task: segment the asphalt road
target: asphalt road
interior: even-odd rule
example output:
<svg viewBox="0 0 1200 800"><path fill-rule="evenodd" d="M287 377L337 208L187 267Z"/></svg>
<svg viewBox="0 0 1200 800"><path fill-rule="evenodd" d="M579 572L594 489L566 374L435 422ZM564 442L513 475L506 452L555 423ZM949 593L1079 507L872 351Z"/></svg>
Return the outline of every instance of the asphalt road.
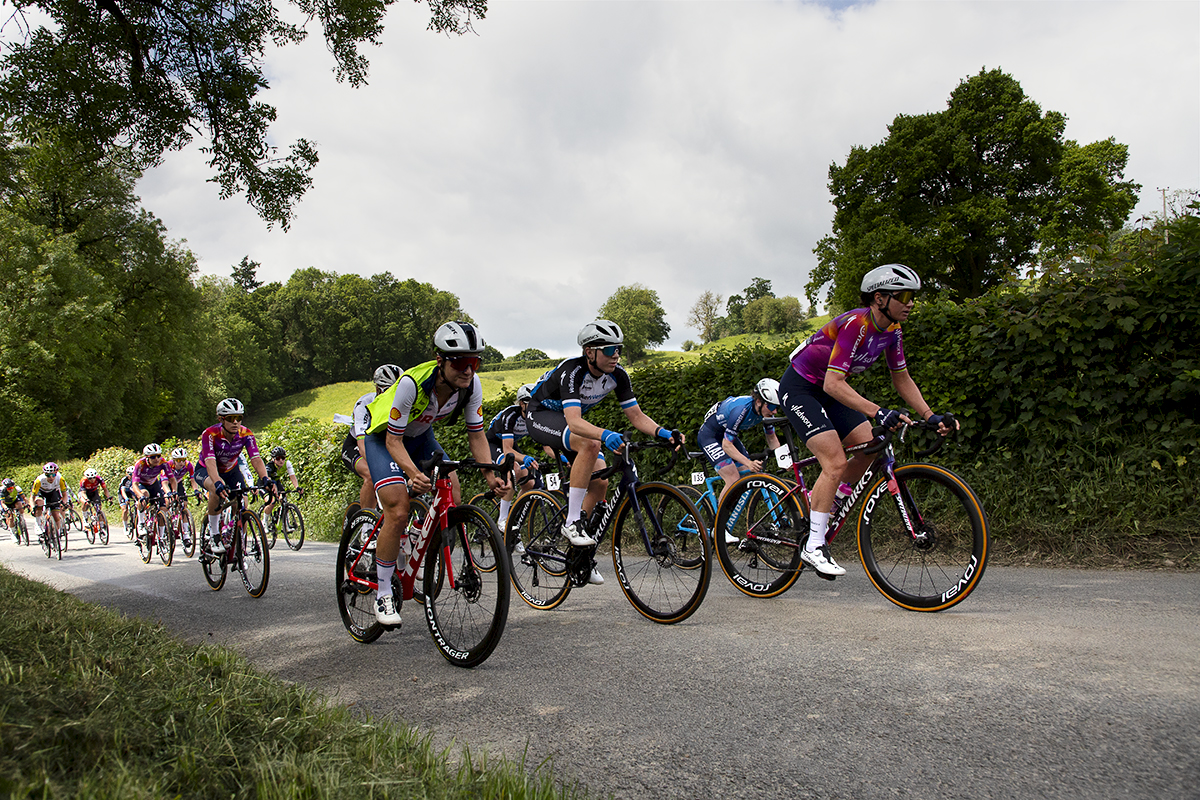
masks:
<svg viewBox="0 0 1200 800"><path fill-rule="evenodd" d="M806 575L780 599L758 600L739 595L718 570L704 604L692 618L676 626L657 626L638 616L622 595L607 564L605 586L575 590L559 609L543 613L527 608L515 593L505 636L490 659L474 671L450 667L435 650L418 607L404 606L405 628L366 646L353 642L341 626L333 593L334 545L308 542L298 554L276 545L267 595L251 600L234 574L220 593L209 590L195 561L144 565L118 528L109 547L73 544L62 561L48 561L38 548L18 548L0 534L0 559L10 568L90 601L160 622L189 642L228 644L270 674L320 690L334 702L415 725L443 746L455 742L537 766L548 759L558 777L619 798L782 797L847 798L1200 798L1200 574L989 568L976 592L954 610L922 615L894 607L876 592L855 563L833 584Z"/></svg>

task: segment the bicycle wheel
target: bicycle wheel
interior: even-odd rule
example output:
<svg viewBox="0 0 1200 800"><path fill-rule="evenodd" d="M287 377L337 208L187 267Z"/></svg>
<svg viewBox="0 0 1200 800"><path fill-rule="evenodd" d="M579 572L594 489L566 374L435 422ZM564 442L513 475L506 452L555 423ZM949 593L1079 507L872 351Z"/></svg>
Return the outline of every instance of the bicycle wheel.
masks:
<svg viewBox="0 0 1200 800"><path fill-rule="evenodd" d="M56 527L56 532L52 540L58 561L62 559L64 550L66 549L67 532L68 527L65 523L60 527Z"/></svg>
<svg viewBox="0 0 1200 800"><path fill-rule="evenodd" d="M95 521L98 537L102 545L108 545L110 540L110 533L109 524L106 516L102 510L97 510Z"/></svg>
<svg viewBox="0 0 1200 800"><path fill-rule="evenodd" d="M175 538L173 528L167 519L165 512L159 510L152 520L156 545L160 559L165 566L170 566L173 560L175 545Z"/></svg>
<svg viewBox="0 0 1200 800"><path fill-rule="evenodd" d="M447 553L440 536L435 535L426 555L424 586L426 620L434 642L447 661L457 666L468 668L476 666L488 658L500 640L507 620L511 590L508 562L503 556L504 544L493 518L481 509L469 505L452 508L449 517L450 528L441 534L451 537L448 564L444 564ZM439 583L437 575L447 572L447 579ZM491 565L485 570L483 561Z"/></svg>
<svg viewBox="0 0 1200 800"><path fill-rule="evenodd" d="M79 532L83 533L83 521L81 515L73 505L65 509L64 514L64 530L73 527Z"/></svg>
<svg viewBox="0 0 1200 800"><path fill-rule="evenodd" d="M207 583L213 591L219 591L225 583L227 575L228 563L225 554L214 554L206 538L200 545L199 561Z"/></svg>
<svg viewBox="0 0 1200 800"><path fill-rule="evenodd" d="M490 489L477 494L469 500L468 505L476 507L482 510L496 522L498 527L500 523L498 516L499 511L500 499Z"/></svg>
<svg viewBox="0 0 1200 800"><path fill-rule="evenodd" d="M247 509L242 511L240 535L241 540L238 546L239 570L244 587L252 598L260 598L267 589L270 574L269 553L267 538L260 519L256 513Z"/></svg>
<svg viewBox="0 0 1200 800"><path fill-rule="evenodd" d="M195 553L197 536L193 519L185 504L180 506L177 528L177 532L183 555L187 558L193 557Z"/></svg>
<svg viewBox="0 0 1200 800"><path fill-rule="evenodd" d="M567 555L570 545L561 533L566 511L551 494L542 490L531 490L517 499L510 511L505 538L505 545L511 565L511 580L518 593L529 606L539 610L548 610L559 606L570 592L571 584L567 567Z"/></svg>
<svg viewBox="0 0 1200 800"><path fill-rule="evenodd" d="M128 539L132 542L136 537L136 529L137 523L136 508L130 502L126 504L126 514L123 518L123 526Z"/></svg>
<svg viewBox="0 0 1200 800"><path fill-rule="evenodd" d="M300 550L303 545L305 537L305 523L299 507L291 503L284 503L281 522L283 535L288 546L294 551Z"/></svg>
<svg viewBox="0 0 1200 800"><path fill-rule="evenodd" d="M801 492L790 494L791 486L776 477L763 474L751 474L741 478L732 485L720 504L713 536L718 558L726 575L736 588L752 597L774 597L786 591L796 582L803 567L800 557L800 550L808 536L807 500ZM736 536L737 543L726 542L726 533Z"/></svg>
<svg viewBox="0 0 1200 800"><path fill-rule="evenodd" d="M685 620L699 608L708 589L712 567L711 550L707 533L692 502L677 487L664 483L643 483L637 487L638 510L631 497L625 496L616 514L612 542L614 567L624 595L641 614L654 622L672 624Z"/></svg>
<svg viewBox="0 0 1200 800"><path fill-rule="evenodd" d="M96 530L97 526L96 517L96 512L94 511L88 516L90 517L84 528L84 533L89 544L95 544L96 540Z"/></svg>
<svg viewBox="0 0 1200 800"><path fill-rule="evenodd" d="M148 522L145 524L138 523L135 518L136 538L140 556L144 563L149 563L153 555L153 543L151 530Z"/></svg>
<svg viewBox="0 0 1200 800"><path fill-rule="evenodd" d="M268 549L273 549L277 539L282 503L277 503L268 516L264 529Z"/></svg>
<svg viewBox="0 0 1200 800"><path fill-rule="evenodd" d="M45 529L40 529L38 536L38 540L47 558L52 558L54 554L56 536L53 540L49 530Z"/></svg>
<svg viewBox="0 0 1200 800"><path fill-rule="evenodd" d="M357 512L343 531L337 552L335 582L339 612L344 625L354 640L364 643L374 642L385 629L375 620L375 591L364 583L357 583L351 580L350 568L354 569L354 578L375 582L376 578L374 551L374 541L370 542L368 552L359 557L379 515L374 509L362 509Z"/></svg>
<svg viewBox="0 0 1200 800"><path fill-rule="evenodd" d="M950 608L965 599L977 585L984 572L988 549L988 523L978 497L964 481L949 470L930 464L909 464L895 468L898 495L890 497L886 475L871 487L859 513L858 528L859 553L870 580L880 592L892 602L908 610L934 612ZM904 515L910 519L918 534L914 540L904 523Z"/></svg>
<svg viewBox="0 0 1200 800"><path fill-rule="evenodd" d="M22 514L18 512L15 524L16 525L15 532L18 544L22 543L26 546L30 546L30 534L26 523Z"/></svg>

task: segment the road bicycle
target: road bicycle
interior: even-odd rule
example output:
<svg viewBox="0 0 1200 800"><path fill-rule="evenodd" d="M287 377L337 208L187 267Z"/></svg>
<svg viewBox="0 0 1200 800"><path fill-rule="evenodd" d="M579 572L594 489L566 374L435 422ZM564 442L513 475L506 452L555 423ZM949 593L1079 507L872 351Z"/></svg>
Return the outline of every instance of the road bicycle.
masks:
<svg viewBox="0 0 1200 800"><path fill-rule="evenodd" d="M75 507L74 499L70 493L64 494L63 509L64 528L68 529L74 527L78 532L83 533L84 525L81 515Z"/></svg>
<svg viewBox="0 0 1200 800"><path fill-rule="evenodd" d="M267 524L268 546L273 549L278 534L282 533L286 543L291 550L298 551L303 546L305 535L305 523L300 508L286 498L291 491L280 487L277 494L278 499L270 512Z"/></svg>
<svg viewBox="0 0 1200 800"><path fill-rule="evenodd" d="M13 537L15 544L29 546L31 541L27 525L24 518L24 510L28 508L28 504L22 497L16 506L12 509L4 508L5 525Z"/></svg>
<svg viewBox="0 0 1200 800"><path fill-rule="evenodd" d="M700 463L702 470L692 472L690 476L690 484L681 484L676 486L692 500L703 517L710 534L714 533L718 503L725 480L715 473L711 463L704 452L689 452L683 454L689 459ZM751 460L762 461L770 455L770 451L748 454ZM670 465L661 469L660 474L668 473ZM742 475L748 474L742 471Z"/></svg>
<svg viewBox="0 0 1200 800"><path fill-rule="evenodd" d="M147 564L151 561L156 550L164 567L172 564L175 545L175 535L169 523L165 508L166 498L160 495L138 500L134 512L136 516L136 534L135 539L142 561Z"/></svg>
<svg viewBox="0 0 1200 800"><path fill-rule="evenodd" d="M89 544L95 544L98 539L103 546L109 544L109 524L101 506L101 502L99 498L86 502L83 507L84 531Z"/></svg>
<svg viewBox="0 0 1200 800"><path fill-rule="evenodd" d="M214 553L208 535L200 535L198 559L207 582L215 592L224 587L229 569L239 572L244 588L252 598L259 598L266 592L270 575L269 551L263 526L258 514L244 505L244 497L254 490L249 487L226 487L226 497L218 509L218 534L223 545L222 553Z"/></svg>
<svg viewBox="0 0 1200 800"><path fill-rule="evenodd" d="M506 458L502 464L444 460L440 455L421 467L433 482L434 494L430 504L412 497L406 543L401 549L403 567L399 562L391 584L398 608L408 599L423 603L426 622L438 651L453 665L470 668L485 661L498 644L506 623L510 601L509 562L503 555L503 540L494 521L485 511L472 505L454 505L450 474L463 469L490 470L507 476L513 460ZM376 640L386 628L375 619L375 601L378 584L375 557L376 539L384 517L374 509L360 509L347 519L337 552L336 589L340 617L352 638L365 644Z"/></svg>
<svg viewBox="0 0 1200 800"><path fill-rule="evenodd" d="M39 528L38 541L48 559L56 556L60 561L66 545L66 526L59 523L55 520L53 512L48 506L44 506L39 514L35 514L34 518Z"/></svg>
<svg viewBox="0 0 1200 800"><path fill-rule="evenodd" d="M183 555L187 558L194 557L197 537L194 520L188 508L186 495L181 496L177 493L171 493L167 506L167 512L168 523L174 537L182 549Z"/></svg>
<svg viewBox="0 0 1200 800"><path fill-rule="evenodd" d="M509 514L504 544L512 562L512 582L524 601L537 610L553 609L564 601L573 587L587 586L597 549L611 526L613 566L623 593L638 612L656 623L671 624L685 620L699 608L708 589L712 568L712 556L707 527L692 501L674 485L657 482L641 482L631 455L641 449L675 446L662 440L631 443L626 435L624 448L614 455L615 463L593 473L593 480L620 475L618 490L611 502L598 503L586 521L587 532L598 544L582 547L571 545L562 532L567 509L551 492L532 490L518 498Z"/></svg>
<svg viewBox="0 0 1200 800"><path fill-rule="evenodd" d="M976 588L984 572L988 551L988 521L976 493L955 473L929 462L897 465L893 445L897 438L903 443L908 430L936 431L936 427L920 421L902 424L896 432L876 429L873 441L844 449L847 454L878 454L844 502L834 505L826 541L832 541L852 517L856 521L859 556L872 584L890 601L908 610L934 612L956 606ZM785 418L766 420L785 431L795 482L764 474L748 474L734 483L719 506L716 531L731 533L739 542L727 544L725 535L715 536L718 558L728 578L742 592L753 597L773 597L793 586L804 567L799 555L808 535L808 492L801 469L818 463L815 456L798 460L793 433ZM932 446L917 453L918 459L930 455L943 445L946 437L936 436Z"/></svg>

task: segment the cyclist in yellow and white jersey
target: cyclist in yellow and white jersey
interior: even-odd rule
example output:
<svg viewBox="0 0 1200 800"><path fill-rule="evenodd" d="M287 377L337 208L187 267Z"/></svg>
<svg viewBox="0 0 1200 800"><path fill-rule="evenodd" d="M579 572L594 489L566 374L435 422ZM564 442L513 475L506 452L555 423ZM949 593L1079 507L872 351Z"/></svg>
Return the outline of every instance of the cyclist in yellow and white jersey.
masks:
<svg viewBox="0 0 1200 800"><path fill-rule="evenodd" d="M60 529L63 524L63 513L61 506L67 490L65 483L55 462L47 462L43 467L43 473L36 477L31 487L31 494L34 498L34 504L33 515L41 530L45 529L45 521L41 514L43 507L47 508Z"/></svg>

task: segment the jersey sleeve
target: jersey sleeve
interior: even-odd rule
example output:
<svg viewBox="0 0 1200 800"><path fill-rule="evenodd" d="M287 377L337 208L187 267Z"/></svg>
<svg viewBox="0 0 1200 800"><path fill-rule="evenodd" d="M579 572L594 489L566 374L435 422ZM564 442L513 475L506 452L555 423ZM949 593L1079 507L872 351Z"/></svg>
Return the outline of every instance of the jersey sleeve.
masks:
<svg viewBox="0 0 1200 800"><path fill-rule="evenodd" d="M614 389L614 393L622 410L627 410L638 405L636 397L633 391L631 381L626 371L622 367L617 366L612 374L616 384Z"/></svg>
<svg viewBox="0 0 1200 800"><path fill-rule="evenodd" d="M476 374L472 379L472 387L467 402L467 406L464 410L465 419L468 432L480 432L484 430L484 422L482 414L483 394L482 385L479 378Z"/></svg>
<svg viewBox="0 0 1200 800"><path fill-rule="evenodd" d="M890 371L894 373L902 372L907 370L905 354L903 348L901 327L897 325L894 331L894 336L893 340L886 349L885 354Z"/></svg>
<svg viewBox="0 0 1200 800"><path fill-rule="evenodd" d="M829 355L828 369L846 375L850 374L855 354L860 346L864 343L869 333L865 316L850 316L838 332Z"/></svg>
<svg viewBox="0 0 1200 800"><path fill-rule="evenodd" d="M403 436L409 422L409 418L418 389L416 383L411 377L402 376L397 386L387 425L387 432L392 435Z"/></svg>

